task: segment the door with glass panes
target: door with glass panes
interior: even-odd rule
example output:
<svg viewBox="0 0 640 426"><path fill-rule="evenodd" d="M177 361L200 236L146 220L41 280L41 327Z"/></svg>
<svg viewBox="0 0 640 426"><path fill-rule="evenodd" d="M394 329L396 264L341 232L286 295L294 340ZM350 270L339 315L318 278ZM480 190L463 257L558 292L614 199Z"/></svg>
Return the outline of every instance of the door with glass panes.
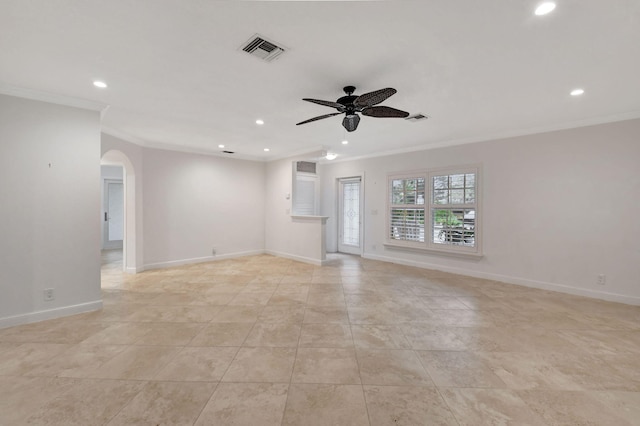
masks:
<svg viewBox="0 0 640 426"><path fill-rule="evenodd" d="M361 181L361 177L353 177L349 178L342 178L338 180L339 187L338 212L338 252L347 253L361 255L362 251L362 224L363 198Z"/></svg>

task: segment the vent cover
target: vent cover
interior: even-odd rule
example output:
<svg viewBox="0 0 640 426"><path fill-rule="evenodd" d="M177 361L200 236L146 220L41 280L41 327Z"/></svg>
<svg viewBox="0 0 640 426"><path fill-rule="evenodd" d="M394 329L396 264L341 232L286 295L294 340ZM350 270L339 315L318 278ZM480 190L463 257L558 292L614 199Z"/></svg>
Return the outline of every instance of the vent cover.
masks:
<svg viewBox="0 0 640 426"><path fill-rule="evenodd" d="M427 115L421 113L417 113L409 116L406 118L404 119L413 122L421 121L425 120L429 118Z"/></svg>
<svg viewBox="0 0 640 426"><path fill-rule="evenodd" d="M235 152L226 150L224 150L221 152L228 154L235 154Z"/></svg>
<svg viewBox="0 0 640 426"><path fill-rule="evenodd" d="M296 163L296 171L299 172L305 173L316 174L316 162L299 161L297 162Z"/></svg>
<svg viewBox="0 0 640 426"><path fill-rule="evenodd" d="M243 51L264 61L271 62L281 55L286 49L273 42L268 40L262 36L257 34L252 37L244 44L240 47Z"/></svg>

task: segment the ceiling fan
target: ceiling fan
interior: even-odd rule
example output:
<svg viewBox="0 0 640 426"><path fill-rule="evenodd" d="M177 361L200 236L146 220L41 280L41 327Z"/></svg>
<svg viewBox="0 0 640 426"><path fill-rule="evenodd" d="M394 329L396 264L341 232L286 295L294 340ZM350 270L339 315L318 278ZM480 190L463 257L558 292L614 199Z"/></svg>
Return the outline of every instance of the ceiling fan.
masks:
<svg viewBox="0 0 640 426"><path fill-rule="evenodd" d="M342 88L347 95L340 98L335 102L304 98L303 100L321 105L328 106L337 109L339 112L327 114L309 119L296 124L299 125L327 118L344 113L345 117L342 122L343 127L349 132L355 131L360 121L360 116L356 113L361 113L366 116L381 118L404 118L410 115L408 112L385 106L375 106L396 93L396 89L390 88L386 88L364 94L359 96L353 95L356 89L353 85Z"/></svg>

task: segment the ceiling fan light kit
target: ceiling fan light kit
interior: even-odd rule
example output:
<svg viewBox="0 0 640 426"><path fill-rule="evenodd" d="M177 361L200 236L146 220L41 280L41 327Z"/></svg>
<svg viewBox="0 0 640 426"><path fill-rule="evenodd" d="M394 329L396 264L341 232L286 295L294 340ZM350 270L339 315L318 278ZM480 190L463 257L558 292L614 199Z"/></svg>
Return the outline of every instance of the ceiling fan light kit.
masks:
<svg viewBox="0 0 640 426"><path fill-rule="evenodd" d="M354 86L347 86L343 88L346 95L333 102L307 98L302 100L333 108L339 112L318 116L296 124L299 125L327 118L344 113L345 116L342 122L343 127L350 133L356 130L360 121L359 113L366 116L378 118L405 118L409 116L408 112L385 106L375 106L398 92L393 88L386 88L371 92L358 96L353 94L356 89Z"/></svg>

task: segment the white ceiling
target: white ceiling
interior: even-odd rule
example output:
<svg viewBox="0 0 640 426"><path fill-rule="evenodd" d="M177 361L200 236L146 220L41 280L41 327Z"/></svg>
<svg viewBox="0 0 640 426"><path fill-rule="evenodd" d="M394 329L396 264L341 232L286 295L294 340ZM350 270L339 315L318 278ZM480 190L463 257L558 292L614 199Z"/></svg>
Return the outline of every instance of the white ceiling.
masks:
<svg viewBox="0 0 640 426"><path fill-rule="evenodd" d="M219 143L243 158L270 160L323 147L347 158L474 141L636 117L640 117L640 2L636 0L558 0L555 12L541 18L533 15L538 0L473 0L268 2L192 0L1 0L0 5L0 83L110 104L103 118L104 130L148 146L171 146L198 152L220 153ZM423 122L363 117L358 130L347 135L350 144L343 146L342 115L296 127L297 122L336 110L300 100L304 97L335 101L347 84L356 85L358 94L393 86L399 92L381 104L431 117ZM275 62L264 63L238 49L256 32L289 48ZM106 81L109 87L100 91L91 84L96 78ZM571 97L568 92L579 86L586 90L582 97ZM262 127L254 123L259 117L267 123Z"/></svg>

